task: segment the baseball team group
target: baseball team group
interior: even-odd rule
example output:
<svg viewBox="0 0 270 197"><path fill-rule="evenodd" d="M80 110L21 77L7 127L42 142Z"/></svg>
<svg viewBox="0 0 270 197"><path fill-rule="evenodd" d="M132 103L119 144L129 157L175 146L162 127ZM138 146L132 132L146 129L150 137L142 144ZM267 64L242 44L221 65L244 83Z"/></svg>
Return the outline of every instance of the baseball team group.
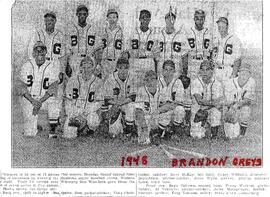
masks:
<svg viewBox="0 0 270 197"><path fill-rule="evenodd" d="M57 17L55 13L51 11L44 14L44 26L36 29L28 48L29 60L21 66L21 70L16 85L20 98L23 116L23 135L28 136L36 136L40 129L38 125L38 118L41 111L47 111L47 118L50 128L48 134L48 138L75 138L81 136L94 136L98 133L103 133L112 138L119 138L127 140L134 140L140 144L159 144L161 140L180 139L185 136L189 136L193 138L227 139L238 138L245 136L250 118L252 107L255 103L255 81L252 77L251 70L253 66L244 61L243 48L239 39L229 31L230 22L227 16L220 16L214 23L219 31L215 34L213 29L205 27L206 14L204 10L199 9L194 12L194 23L190 27L183 25L176 28L177 13L170 7L163 9L168 9L168 13L164 17L166 26L158 33L154 32L150 25L151 19L151 11L141 8L139 15L139 26L135 27L131 36L125 37L123 29L119 22L119 10L113 8L107 9L106 22L106 27L101 29L87 20L91 12L87 6L79 5L76 9L76 21L67 24L64 33L56 29Z"/></svg>

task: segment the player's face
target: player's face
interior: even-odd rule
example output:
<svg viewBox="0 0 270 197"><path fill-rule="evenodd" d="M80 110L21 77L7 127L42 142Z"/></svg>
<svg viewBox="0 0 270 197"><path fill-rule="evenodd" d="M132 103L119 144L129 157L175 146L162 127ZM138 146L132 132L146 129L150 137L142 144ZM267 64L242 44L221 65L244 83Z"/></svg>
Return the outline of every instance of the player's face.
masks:
<svg viewBox="0 0 270 197"><path fill-rule="evenodd" d="M77 14L79 24L83 24L86 23L86 20L88 16L88 14L86 10L80 10Z"/></svg>
<svg viewBox="0 0 270 197"><path fill-rule="evenodd" d="M56 19L52 17L49 16L45 18L44 21L46 29L54 29L56 23Z"/></svg>
<svg viewBox="0 0 270 197"><path fill-rule="evenodd" d="M249 77L250 79L251 73L249 71L245 70L240 70L238 74L238 76L239 80L244 81L246 81Z"/></svg>
<svg viewBox="0 0 270 197"><path fill-rule="evenodd" d="M205 21L205 16L201 14L198 14L194 16L194 19L195 25L197 28L198 29L202 29Z"/></svg>
<svg viewBox="0 0 270 197"><path fill-rule="evenodd" d="M111 13L113 14L109 14L109 16L107 18L109 25L113 25L117 23L118 19L117 14L115 13Z"/></svg>
<svg viewBox="0 0 270 197"><path fill-rule="evenodd" d="M211 79L213 76L213 70L208 66L203 66L200 70L200 74L204 83L209 83Z"/></svg>
<svg viewBox="0 0 270 197"><path fill-rule="evenodd" d="M118 77L121 79L125 80L127 78L128 74L128 65L122 64L122 66L121 64L117 70L118 70Z"/></svg>
<svg viewBox="0 0 270 197"><path fill-rule="evenodd" d="M173 27L175 23L175 19L172 17L167 17L165 20L166 26L169 27Z"/></svg>
<svg viewBox="0 0 270 197"><path fill-rule="evenodd" d="M148 78L145 82L146 87L151 91L152 90L156 90L158 81L156 77L154 76L152 76Z"/></svg>
<svg viewBox="0 0 270 197"><path fill-rule="evenodd" d="M151 18L146 14L142 14L139 20L141 24L142 27L148 27L151 20Z"/></svg>
<svg viewBox="0 0 270 197"><path fill-rule="evenodd" d="M169 64L166 64L163 69L162 73L165 78L173 78L175 72L175 68L171 67L173 66Z"/></svg>
<svg viewBox="0 0 270 197"><path fill-rule="evenodd" d="M218 30L221 36L226 36L228 32L228 25L226 23L222 22L218 22L217 24L218 26Z"/></svg>
<svg viewBox="0 0 270 197"><path fill-rule="evenodd" d="M34 57L37 65L40 66L44 64L46 60L46 50L42 49L44 48L38 47L37 47L34 52Z"/></svg>
<svg viewBox="0 0 270 197"><path fill-rule="evenodd" d="M94 66L92 62L91 61L89 62L83 61L85 62L82 62L80 69L80 70L82 74L83 79L88 80L90 79L94 71Z"/></svg>

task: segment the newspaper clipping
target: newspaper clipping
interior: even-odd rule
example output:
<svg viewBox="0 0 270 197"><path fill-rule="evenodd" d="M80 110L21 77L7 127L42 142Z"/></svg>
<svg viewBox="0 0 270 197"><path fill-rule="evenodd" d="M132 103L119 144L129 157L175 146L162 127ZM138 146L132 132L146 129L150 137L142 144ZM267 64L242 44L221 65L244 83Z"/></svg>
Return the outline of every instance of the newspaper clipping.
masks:
<svg viewBox="0 0 270 197"><path fill-rule="evenodd" d="M270 193L269 175L267 169L268 159L264 148L267 136L263 124L264 93L263 68L263 2L258 0L136 0L17 0L4 5L6 10L2 17L10 16L6 45L11 46L11 55L7 55L7 48L2 51L11 70L11 85L5 94L10 94L11 112L11 128L7 128L1 143L0 185L0 196L6 197L29 196L98 197L198 196L266 196Z"/></svg>

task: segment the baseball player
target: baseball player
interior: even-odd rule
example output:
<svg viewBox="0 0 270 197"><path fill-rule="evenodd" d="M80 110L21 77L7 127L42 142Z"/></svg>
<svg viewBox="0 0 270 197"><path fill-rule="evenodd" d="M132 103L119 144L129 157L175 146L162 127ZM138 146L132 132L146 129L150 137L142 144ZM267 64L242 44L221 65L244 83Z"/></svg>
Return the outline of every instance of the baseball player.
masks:
<svg viewBox="0 0 270 197"><path fill-rule="evenodd" d="M185 36L181 26L180 30L176 30L174 26L176 19L176 10L173 14L172 9L170 6L170 12L165 15L165 19L166 27L162 30L158 40L159 41L160 51L160 59L159 64L158 73L161 73L163 64L166 60L172 60L175 62L176 68L176 72L179 73L179 77L182 72L182 58L187 51L187 44Z"/></svg>
<svg viewBox="0 0 270 197"><path fill-rule="evenodd" d="M121 27L117 24L119 15L118 16L118 12L114 9L108 9L107 15L107 19L109 26L105 28L105 31L103 36L102 41L104 45L103 57L102 60L103 60L101 64L102 68L102 72L105 80L106 79L107 79L109 75L113 73L115 71L116 63L117 60L123 50L123 32Z"/></svg>
<svg viewBox="0 0 270 197"><path fill-rule="evenodd" d="M210 124L211 130L211 137L216 138L219 130L221 119L221 114L222 102L224 98L223 93L223 88L222 84L218 80L213 77L214 71L214 67L212 61L204 60L201 64L199 73L198 77L191 81L191 93L195 100L192 106L191 127L191 136L199 138L205 137L205 132Z"/></svg>
<svg viewBox="0 0 270 197"><path fill-rule="evenodd" d="M140 13L139 19L140 23L140 27L135 29L135 33L134 33L132 38L131 39L131 47L130 51L132 64L132 72L134 76L137 80L137 87L142 86L143 82L144 75L147 70L153 70L157 72L157 64L159 52L159 48L157 42L157 41L154 36L152 30L149 26L149 24L151 20L151 15L150 11L146 10L141 10Z"/></svg>
<svg viewBox="0 0 270 197"><path fill-rule="evenodd" d="M84 5L79 5L81 6L78 6L76 11L76 15L78 18L78 22L77 24L73 23L69 25L68 30L70 31L69 34L69 49L71 54L72 54L69 60L69 64L71 68L72 73L76 75L79 71L80 63L83 58L87 56L91 56L95 57L96 64L100 64L101 58L96 57L101 55L103 46L100 36L99 36L96 28L92 25L87 23L87 18L89 14L88 8Z"/></svg>
<svg viewBox="0 0 270 197"><path fill-rule="evenodd" d="M30 59L34 58L32 57L33 52L33 46L37 43L35 42L40 41L45 45L47 49L46 60L48 61L52 61L53 59L57 59L64 56L65 52L65 47L63 34L58 30L54 28L57 21L55 12L49 12L44 15L44 17L45 29L37 29L31 39L28 49L28 54Z"/></svg>
<svg viewBox="0 0 270 197"><path fill-rule="evenodd" d="M128 59L123 58L119 58L116 67L116 71L111 74L108 78L104 84L104 97L105 105L103 109L107 108L108 112L115 111L113 112L117 112L111 116L109 122L109 133L113 136L123 133L129 137L132 135L136 134L136 131L134 123L134 103L136 96L134 85L135 83L129 70L129 63ZM126 124L122 125L121 120L123 118L125 123ZM124 125L124 130L123 128Z"/></svg>
<svg viewBox="0 0 270 197"><path fill-rule="evenodd" d="M66 92L67 99L66 104L67 119L64 126L64 131L63 136L67 138L74 138L78 136L87 136L93 134L95 130L98 126L100 122L98 111L100 109L103 102L102 89L102 80L94 75L95 66L94 59L88 56L83 58L80 64L80 74L72 76L69 80L67 85Z"/></svg>
<svg viewBox="0 0 270 197"><path fill-rule="evenodd" d="M24 127L24 136L35 136L37 133L37 125L38 115L41 108L48 111L49 122L51 127L50 133L49 137L55 137L55 129L58 123L59 114L61 106L61 100L57 99L57 92L59 80L60 64L58 60L50 61L46 60L47 49L45 45L39 40L33 47L33 59L28 60L21 68L20 78L19 82L20 82L19 90L22 97L21 101L24 120L23 129Z"/></svg>
<svg viewBox="0 0 270 197"><path fill-rule="evenodd" d="M216 64L215 74L217 78L218 79L222 81L228 80L229 78L233 78L237 76L237 73L239 68L241 64L241 50L242 46L240 41L235 35L229 34L228 30L229 22L228 24L228 19L225 17L220 17L217 22L219 34L214 40L214 45L213 49L214 53L214 61L215 61L217 65Z"/></svg>
<svg viewBox="0 0 270 197"><path fill-rule="evenodd" d="M225 96L226 100L225 104L224 123L224 128L226 137L230 138L234 138L239 136L244 136L246 132L248 124L249 119L251 114L251 108L254 103L255 105L255 80L251 76L251 66L248 64L242 64L240 67L238 77L230 79L225 83Z"/></svg>

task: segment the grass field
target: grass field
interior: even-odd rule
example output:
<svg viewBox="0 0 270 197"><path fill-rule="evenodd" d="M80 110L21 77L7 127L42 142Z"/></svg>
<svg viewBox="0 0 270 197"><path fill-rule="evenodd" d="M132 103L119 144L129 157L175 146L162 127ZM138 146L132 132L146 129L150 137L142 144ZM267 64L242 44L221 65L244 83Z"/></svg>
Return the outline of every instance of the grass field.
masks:
<svg viewBox="0 0 270 197"><path fill-rule="evenodd" d="M178 141L172 141L163 142L164 146L140 146L132 142L123 142L117 138L116 140L89 137L85 138L79 138L71 140L63 139L48 139L43 135L39 135L31 138L22 136L22 114L18 102L19 100L17 96L13 96L13 120L12 124L13 128L12 133L12 166L15 167L121 167L121 158L125 156L148 155L148 162L147 167L171 167L172 158L185 159L202 157L215 158L221 158L227 156L231 159L236 156L243 158L253 158L258 157L262 158L262 78L262 63L258 58L250 57L246 59L253 65L257 65L254 69L254 77L257 83L257 103L253 110L249 127L245 138L228 141L222 140L213 140L203 139L197 140L186 137ZM228 162L228 167L232 166ZM144 150L140 152L137 151ZM141 165L140 167L145 167Z"/></svg>

